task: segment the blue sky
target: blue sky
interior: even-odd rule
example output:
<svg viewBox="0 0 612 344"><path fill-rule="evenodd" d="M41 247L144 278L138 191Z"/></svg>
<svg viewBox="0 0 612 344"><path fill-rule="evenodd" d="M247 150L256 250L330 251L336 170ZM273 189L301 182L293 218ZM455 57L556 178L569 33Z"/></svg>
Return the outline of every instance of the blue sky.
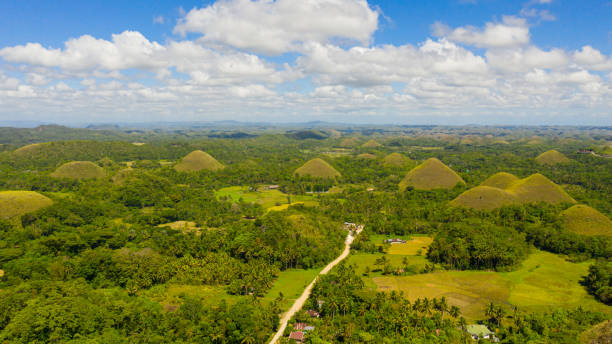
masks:
<svg viewBox="0 0 612 344"><path fill-rule="evenodd" d="M266 120L289 122L315 119L383 123L431 122L505 124L612 124L612 19L612 1L527 0L523 1L482 0L418 1L396 0L324 0L322 9L305 0L135 1L43 1L3 0L0 5L0 122L19 119L66 123L159 120Z"/></svg>

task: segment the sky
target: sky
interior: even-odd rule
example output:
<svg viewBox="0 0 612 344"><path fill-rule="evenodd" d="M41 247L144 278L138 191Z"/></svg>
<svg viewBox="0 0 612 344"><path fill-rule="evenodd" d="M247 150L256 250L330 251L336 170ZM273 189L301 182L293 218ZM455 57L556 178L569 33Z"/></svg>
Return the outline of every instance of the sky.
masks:
<svg viewBox="0 0 612 344"><path fill-rule="evenodd" d="M612 0L447 0L247 0L185 1L139 0L126 1L0 0L0 122L35 121L59 124L204 121L224 120L286 122L327 121L349 123L446 124L507 124L612 125Z"/></svg>

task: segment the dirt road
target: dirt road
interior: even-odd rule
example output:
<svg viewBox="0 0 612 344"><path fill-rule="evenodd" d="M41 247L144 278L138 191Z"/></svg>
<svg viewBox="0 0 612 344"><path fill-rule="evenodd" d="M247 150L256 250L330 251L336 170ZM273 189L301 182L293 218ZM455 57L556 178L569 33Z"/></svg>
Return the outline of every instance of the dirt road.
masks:
<svg viewBox="0 0 612 344"><path fill-rule="evenodd" d="M348 256L350 252L350 246L354 239L361 231L364 228L362 227L355 231L355 235L348 234L345 243L345 247L340 256L339 256L322 269L319 274L305 289L302 294L294 303L291 307L281 318L280 326L277 332L269 343L270 344L276 344L282 336L291 317L302 308L307 299L308 299L316 281L318 276L326 274L335 266Z"/></svg>

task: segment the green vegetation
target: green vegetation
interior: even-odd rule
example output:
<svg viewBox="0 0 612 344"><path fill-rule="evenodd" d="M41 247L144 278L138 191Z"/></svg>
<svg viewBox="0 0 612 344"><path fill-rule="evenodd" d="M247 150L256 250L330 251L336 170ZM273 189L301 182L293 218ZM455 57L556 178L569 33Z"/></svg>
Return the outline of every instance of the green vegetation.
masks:
<svg viewBox="0 0 612 344"><path fill-rule="evenodd" d="M87 161L75 161L66 163L57 168L50 176L57 178L77 179L82 179L101 178L105 176L105 173L103 169L97 165L91 162Z"/></svg>
<svg viewBox="0 0 612 344"><path fill-rule="evenodd" d="M441 189L450 189L454 187L458 184L463 184L465 183L461 177L451 169L439 160L435 158L430 158L410 171L402 180L399 184L400 190L402 191L409 187L420 190Z"/></svg>
<svg viewBox="0 0 612 344"><path fill-rule="evenodd" d="M176 171L183 172L195 172L205 170L216 171L224 168L224 166L209 154L200 150L197 150L190 153L186 156L174 167Z"/></svg>
<svg viewBox="0 0 612 344"><path fill-rule="evenodd" d="M612 305L612 261L609 259L599 261L589 267L589 274L585 277L583 282L589 292L601 301L609 305Z"/></svg>
<svg viewBox="0 0 612 344"><path fill-rule="evenodd" d="M539 202L560 203L575 203L577 202L560 187L541 174L537 173L515 182L509 186L506 190L516 195L519 201L523 203L535 203Z"/></svg>
<svg viewBox="0 0 612 344"><path fill-rule="evenodd" d="M565 210L560 214L566 228L573 232L584 235L601 235L612 236L612 221L607 217L598 211L586 205L575 205Z"/></svg>
<svg viewBox="0 0 612 344"><path fill-rule="evenodd" d="M53 201L47 197L33 191L0 191L0 218L8 218L17 217L51 205Z"/></svg>
<svg viewBox="0 0 612 344"><path fill-rule="evenodd" d="M504 172L500 172L493 175L480 184L481 186L485 186L502 189L506 189L515 182L519 181L519 178L509 173Z"/></svg>
<svg viewBox="0 0 612 344"><path fill-rule="evenodd" d="M363 153L356 156L358 157L356 158L361 159L366 159L375 160L377 158L376 155L368 153Z"/></svg>
<svg viewBox="0 0 612 344"><path fill-rule="evenodd" d="M257 188L245 186L234 186L220 189L215 192L216 196L221 199L230 199L234 202L254 203L259 205L263 208L269 210L286 210L290 205L301 204L309 206L313 206L317 204L312 195L288 195L277 189L268 189L264 186L257 187ZM291 204L287 203L291 200Z"/></svg>
<svg viewBox="0 0 612 344"><path fill-rule="evenodd" d="M464 192L448 204L452 206L459 206L477 209L486 209L488 210L500 208L503 206L509 205L517 203L517 199L515 195L505 190L496 187L484 186L478 186Z"/></svg>
<svg viewBox="0 0 612 344"><path fill-rule="evenodd" d="M362 145L363 148L377 148L382 146L382 145L373 139L371 139Z"/></svg>
<svg viewBox="0 0 612 344"><path fill-rule="evenodd" d="M569 159L564 155L556 150L553 149L545 152L541 154L537 157L535 159L539 164L552 165L566 163L570 162L570 159Z"/></svg>
<svg viewBox="0 0 612 344"><path fill-rule="evenodd" d="M310 160L300 167L295 170L294 174L301 176L309 176L315 178L333 178L341 176L340 172L339 172L327 162L319 158L314 159Z"/></svg>
<svg viewBox="0 0 612 344"><path fill-rule="evenodd" d="M397 168L409 166L414 165L414 161L407 157L399 153L391 153L384 158L383 162L385 166L392 167L397 167Z"/></svg>

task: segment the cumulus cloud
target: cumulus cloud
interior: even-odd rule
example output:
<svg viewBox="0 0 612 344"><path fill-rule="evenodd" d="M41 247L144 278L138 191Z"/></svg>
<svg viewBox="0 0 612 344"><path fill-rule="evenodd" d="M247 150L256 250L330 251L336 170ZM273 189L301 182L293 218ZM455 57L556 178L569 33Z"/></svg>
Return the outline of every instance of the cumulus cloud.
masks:
<svg viewBox="0 0 612 344"><path fill-rule="evenodd" d="M439 22L434 24L432 28L433 34L438 37L444 37L451 41L483 48L501 48L516 47L528 44L530 40L530 35L529 28L525 19L511 16L504 16L501 23L487 23L483 29L472 26L466 26L453 29Z"/></svg>
<svg viewBox="0 0 612 344"><path fill-rule="evenodd" d="M220 0L206 7L189 11L177 24L174 31L183 35L190 32L203 34L202 41L212 43L218 43L246 50L273 55L298 50L301 43L308 42L326 43L335 38L352 40L365 45L369 42L378 25L378 13L370 7L365 0L233 0Z"/></svg>

